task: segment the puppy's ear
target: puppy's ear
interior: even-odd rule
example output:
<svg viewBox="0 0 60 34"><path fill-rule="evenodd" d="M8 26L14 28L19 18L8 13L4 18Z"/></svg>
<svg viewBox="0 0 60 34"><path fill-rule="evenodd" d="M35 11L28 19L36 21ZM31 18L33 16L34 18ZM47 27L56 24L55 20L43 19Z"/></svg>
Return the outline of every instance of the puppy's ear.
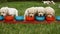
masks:
<svg viewBox="0 0 60 34"><path fill-rule="evenodd" d="M28 12L29 12L29 11L28 10Z"/></svg>
<svg viewBox="0 0 60 34"><path fill-rule="evenodd" d="M29 15L29 11L27 11L27 17Z"/></svg>
<svg viewBox="0 0 60 34"><path fill-rule="evenodd" d="M27 11L28 13L29 15L29 11Z"/></svg>

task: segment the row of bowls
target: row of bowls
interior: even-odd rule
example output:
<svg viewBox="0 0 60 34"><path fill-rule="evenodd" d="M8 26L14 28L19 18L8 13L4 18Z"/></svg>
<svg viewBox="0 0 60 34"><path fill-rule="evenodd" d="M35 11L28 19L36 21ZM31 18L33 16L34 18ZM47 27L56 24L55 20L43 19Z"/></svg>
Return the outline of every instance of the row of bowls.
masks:
<svg viewBox="0 0 60 34"><path fill-rule="evenodd" d="M12 17L9 17L9 16L6 17L8 20L9 18L17 20L17 21L23 21L24 20L24 16L16 16L12 18ZM37 16L35 17L35 20L37 20L37 21L44 21L45 20L45 16L41 16L41 17ZM60 16L57 16L55 17L56 20L60 21ZM0 20L4 20L5 18L3 16L0 16ZM32 17L27 19L31 19ZM52 19L50 18L50 19ZM9 18L8 18L9 17Z"/></svg>

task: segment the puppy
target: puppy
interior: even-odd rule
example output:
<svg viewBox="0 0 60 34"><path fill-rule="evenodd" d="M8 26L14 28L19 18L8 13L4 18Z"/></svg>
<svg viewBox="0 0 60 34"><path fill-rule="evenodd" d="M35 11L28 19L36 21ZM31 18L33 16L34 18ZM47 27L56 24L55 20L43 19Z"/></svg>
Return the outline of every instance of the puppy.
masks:
<svg viewBox="0 0 60 34"><path fill-rule="evenodd" d="M8 9L8 14L14 16L18 16L18 10L14 8L8 8L7 11Z"/></svg>
<svg viewBox="0 0 60 34"><path fill-rule="evenodd" d="M55 5L55 2L53 1L50 2L54 5Z"/></svg>
<svg viewBox="0 0 60 34"><path fill-rule="evenodd" d="M0 10L1 15L6 16L7 10L5 10L9 7L2 7Z"/></svg>
<svg viewBox="0 0 60 34"><path fill-rule="evenodd" d="M52 3L49 1L42 1L43 3L48 5Z"/></svg>
<svg viewBox="0 0 60 34"><path fill-rule="evenodd" d="M55 16L55 10L51 7L47 7L45 8L46 16L50 17Z"/></svg>
<svg viewBox="0 0 60 34"><path fill-rule="evenodd" d="M43 1L43 3L48 5L52 4L55 5L55 2L53 1Z"/></svg>
<svg viewBox="0 0 60 34"><path fill-rule="evenodd" d="M36 11L37 16L44 16L45 14L45 8L43 7L34 7L37 9L37 13Z"/></svg>
<svg viewBox="0 0 60 34"><path fill-rule="evenodd" d="M1 15L6 16L8 14L13 16L15 16L13 15L18 16L18 10L14 8L3 7L0 9Z"/></svg>
<svg viewBox="0 0 60 34"><path fill-rule="evenodd" d="M29 7L31 8L27 8L24 15L24 20L26 16L34 17L33 16L35 15L36 11L35 7Z"/></svg>

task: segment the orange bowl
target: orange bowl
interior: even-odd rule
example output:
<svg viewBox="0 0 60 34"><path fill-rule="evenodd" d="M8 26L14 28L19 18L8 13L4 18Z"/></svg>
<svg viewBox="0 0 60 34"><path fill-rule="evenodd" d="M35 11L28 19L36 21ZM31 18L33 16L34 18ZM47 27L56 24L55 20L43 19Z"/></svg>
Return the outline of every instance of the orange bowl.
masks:
<svg viewBox="0 0 60 34"><path fill-rule="evenodd" d="M13 21L14 19L14 17L12 16L5 16L5 21Z"/></svg>
<svg viewBox="0 0 60 34"><path fill-rule="evenodd" d="M26 20L29 21L34 21L34 17L26 16Z"/></svg>
<svg viewBox="0 0 60 34"><path fill-rule="evenodd" d="M49 21L54 21L55 19L55 17L53 16L51 17L46 17L46 20Z"/></svg>

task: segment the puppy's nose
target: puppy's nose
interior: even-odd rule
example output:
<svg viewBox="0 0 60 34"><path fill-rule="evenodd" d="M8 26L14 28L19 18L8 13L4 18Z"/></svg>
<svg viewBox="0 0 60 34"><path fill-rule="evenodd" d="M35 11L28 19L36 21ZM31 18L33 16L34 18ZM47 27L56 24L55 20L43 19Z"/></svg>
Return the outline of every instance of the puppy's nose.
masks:
<svg viewBox="0 0 60 34"><path fill-rule="evenodd" d="M41 14L40 16L42 16Z"/></svg>
<svg viewBox="0 0 60 34"><path fill-rule="evenodd" d="M31 15L30 17L32 17Z"/></svg>
<svg viewBox="0 0 60 34"><path fill-rule="evenodd" d="M41 14L37 15L40 16L41 16Z"/></svg>
<svg viewBox="0 0 60 34"><path fill-rule="evenodd" d="M38 15L41 16L43 15Z"/></svg>

